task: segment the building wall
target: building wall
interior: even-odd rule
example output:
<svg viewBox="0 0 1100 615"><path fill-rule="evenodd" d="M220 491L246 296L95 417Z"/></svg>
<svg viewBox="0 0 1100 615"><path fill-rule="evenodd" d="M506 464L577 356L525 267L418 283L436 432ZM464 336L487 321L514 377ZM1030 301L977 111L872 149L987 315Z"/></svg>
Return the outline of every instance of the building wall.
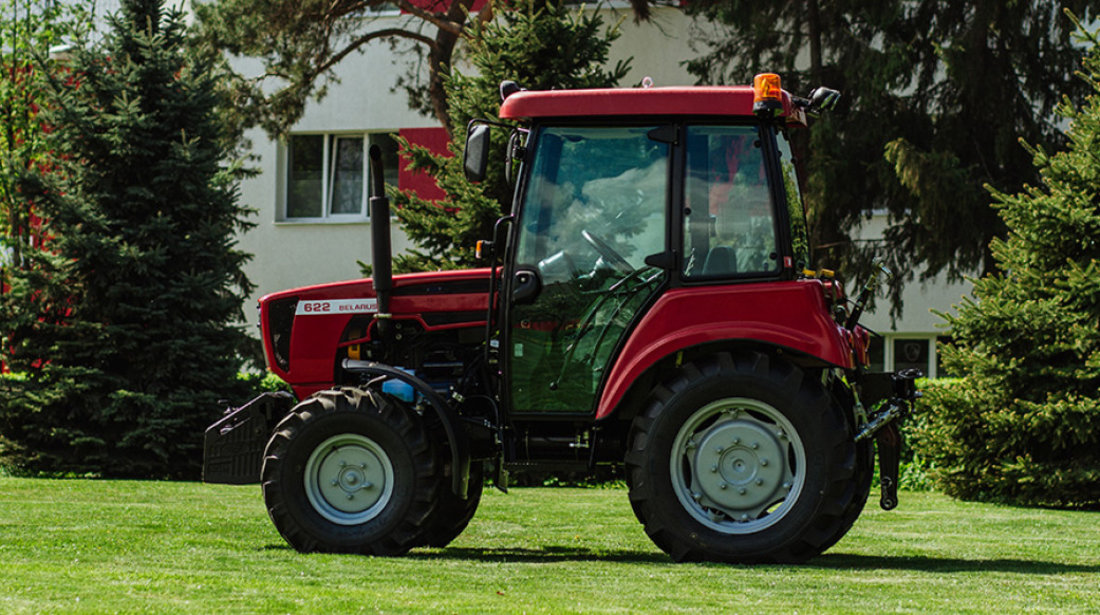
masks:
<svg viewBox="0 0 1100 615"><path fill-rule="evenodd" d="M880 298L875 309L862 318L863 324L882 337L873 343L872 357L883 369L891 371L905 367L918 367L930 377L945 376L938 367L937 339L945 337L945 321L932 310L951 313L953 306L962 302L962 298L971 292L972 284L968 281L948 283L943 275L923 283L916 279L906 285L902 298L904 308L902 318L895 321L889 315L889 302ZM860 228L859 236L862 240L880 238L887 226L887 216L875 215Z"/></svg>

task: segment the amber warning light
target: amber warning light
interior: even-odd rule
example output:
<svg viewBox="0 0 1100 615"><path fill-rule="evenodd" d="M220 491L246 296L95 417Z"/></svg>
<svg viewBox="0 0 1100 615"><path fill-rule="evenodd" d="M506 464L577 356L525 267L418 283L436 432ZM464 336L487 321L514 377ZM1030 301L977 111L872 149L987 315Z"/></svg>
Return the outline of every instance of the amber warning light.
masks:
<svg viewBox="0 0 1100 615"><path fill-rule="evenodd" d="M781 81L779 75L772 73L763 73L754 76L753 87L754 96L753 113L759 116L774 117L779 115L783 112Z"/></svg>

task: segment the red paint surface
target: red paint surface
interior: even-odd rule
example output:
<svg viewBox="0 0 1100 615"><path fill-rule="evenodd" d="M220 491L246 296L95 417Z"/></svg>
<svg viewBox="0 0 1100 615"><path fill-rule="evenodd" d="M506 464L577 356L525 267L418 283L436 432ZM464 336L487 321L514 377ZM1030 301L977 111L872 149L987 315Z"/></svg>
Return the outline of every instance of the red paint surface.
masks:
<svg viewBox="0 0 1100 615"><path fill-rule="evenodd" d="M725 286L672 289L662 296L642 320L620 354L600 398L596 418L600 419L609 415L636 380L659 360L681 350L708 343L730 340L750 340L783 347L808 354L830 364L848 368L854 367L847 333L829 316L820 280L803 280L795 282L774 282Z"/></svg>
<svg viewBox="0 0 1100 615"><path fill-rule="evenodd" d="M268 369L292 385L298 398L332 386L340 338L351 319L362 314L338 313L295 317L289 349L289 370L282 370L274 360L273 351L266 340L270 339L267 312L270 302L281 298L298 297L299 301L353 299L375 297L371 279L362 279L311 286L272 293L260 298L262 331ZM482 292L455 294L427 294L392 297L390 311L398 318L419 320L421 315L428 313L447 313L463 311L485 311L487 307L487 293ZM412 285L488 279L489 269L406 274L393 277L395 290ZM424 328L429 331L466 326L484 326L484 319L458 325L453 324Z"/></svg>
<svg viewBox="0 0 1100 615"><path fill-rule="evenodd" d="M408 162L402 155L399 170L399 186L403 189L409 189L422 199L430 201L436 201L445 199L447 195L442 189L437 186L434 179L424 172L408 170ZM428 128L405 128L398 131L398 135L408 140L410 144L422 146L437 154L451 155L447 148L449 140L446 130L441 127L430 127Z"/></svg>
<svg viewBox="0 0 1100 615"><path fill-rule="evenodd" d="M418 8L434 13L446 13L452 4L451 0L410 0L410 4ZM474 0L469 9L469 13L476 13L482 9L486 4L488 0ZM401 12L407 14L404 10Z"/></svg>
<svg viewBox="0 0 1100 615"><path fill-rule="evenodd" d="M516 119L546 117L684 115L727 116L752 116L753 90L748 86L714 86L710 87L669 87L536 91L523 91L509 96L501 106L499 117L503 119ZM783 91L784 114L788 119L788 123L805 124L805 114L792 106L789 93Z"/></svg>

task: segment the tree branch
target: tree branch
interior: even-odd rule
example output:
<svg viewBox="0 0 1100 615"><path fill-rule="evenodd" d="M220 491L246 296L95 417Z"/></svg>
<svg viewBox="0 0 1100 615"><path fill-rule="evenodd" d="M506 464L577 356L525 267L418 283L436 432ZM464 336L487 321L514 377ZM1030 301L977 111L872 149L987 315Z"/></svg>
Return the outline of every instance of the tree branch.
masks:
<svg viewBox="0 0 1100 615"><path fill-rule="evenodd" d="M395 4L403 11L434 25L441 30L445 31L457 36L462 35L464 31L464 27L460 24L450 20L442 18L439 13L431 13L416 6L407 0L394 0Z"/></svg>

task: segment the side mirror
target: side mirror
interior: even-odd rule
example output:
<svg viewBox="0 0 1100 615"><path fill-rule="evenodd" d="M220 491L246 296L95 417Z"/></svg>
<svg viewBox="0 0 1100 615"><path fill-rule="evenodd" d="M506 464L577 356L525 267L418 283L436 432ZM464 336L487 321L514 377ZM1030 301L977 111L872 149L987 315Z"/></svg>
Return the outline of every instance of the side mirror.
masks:
<svg viewBox="0 0 1100 615"><path fill-rule="evenodd" d="M840 92L826 87L819 87L811 92L810 99L810 109L817 112L829 111L835 108L841 96Z"/></svg>
<svg viewBox="0 0 1100 615"><path fill-rule="evenodd" d="M487 173L490 139L490 126L486 124L476 124L472 122L468 129L464 155L464 169L467 180L473 182L479 182L485 179Z"/></svg>

